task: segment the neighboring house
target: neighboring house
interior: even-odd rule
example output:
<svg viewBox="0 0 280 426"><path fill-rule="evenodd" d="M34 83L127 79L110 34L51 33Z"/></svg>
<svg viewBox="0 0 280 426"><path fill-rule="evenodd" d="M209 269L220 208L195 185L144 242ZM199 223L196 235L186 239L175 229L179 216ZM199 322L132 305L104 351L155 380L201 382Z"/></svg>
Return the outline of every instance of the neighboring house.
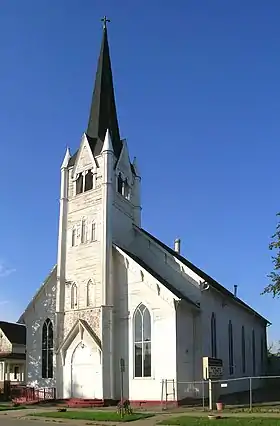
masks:
<svg viewBox="0 0 280 426"><path fill-rule="evenodd" d="M0 382L2 383L6 380L12 383L25 383L26 358L26 326L21 324L0 321Z"/></svg>
<svg viewBox="0 0 280 426"><path fill-rule="evenodd" d="M87 131L82 137L79 149L73 156L68 149L61 167L61 185L57 263L21 317L27 328L27 384L31 386L56 388L58 398L94 398L117 401L121 395L120 363L124 361L123 384L123 395L133 401L148 401L157 403L161 400L163 379L174 381L174 400L181 400L191 396L202 396L202 390L191 384L202 379L202 356L209 356L222 359L224 364L224 378L232 378L263 375L266 367L266 332L267 320L224 287L181 255L179 240L172 249L141 227L141 180L136 161L130 162L126 140L120 138L117 116L106 26L105 25ZM249 384L244 379L225 389L226 392L238 391ZM139 126L143 139L150 137L145 132L145 122ZM65 141L72 139L65 126ZM146 150L143 154L143 162L150 159ZM155 204L160 191L154 196ZM176 161L174 153L171 160Z"/></svg>

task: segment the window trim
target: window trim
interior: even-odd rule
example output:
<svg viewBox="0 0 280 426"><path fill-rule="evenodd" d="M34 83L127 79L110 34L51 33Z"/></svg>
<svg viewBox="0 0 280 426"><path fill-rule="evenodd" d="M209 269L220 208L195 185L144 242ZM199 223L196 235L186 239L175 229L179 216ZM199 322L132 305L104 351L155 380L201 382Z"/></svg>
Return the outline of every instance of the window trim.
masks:
<svg viewBox="0 0 280 426"><path fill-rule="evenodd" d="M43 379L49 379L54 377L54 367L53 363L54 359L54 332L53 325L52 321L48 318L43 322L41 341L42 342L41 353L42 360L41 365L41 375ZM50 340L49 337L49 333L51 329L52 337L51 342L51 346L49 347ZM43 362L43 360L46 355L46 362ZM52 360L50 364L49 360L52 359ZM43 343L46 342L46 345Z"/></svg>
<svg viewBox="0 0 280 426"><path fill-rule="evenodd" d="M148 306L142 302L136 307L136 308L133 315L132 322L132 331L133 353L133 370L132 368L133 374L133 379L138 380L149 380L153 379L152 356L152 316L151 312ZM142 345L142 376L136 376L135 373L136 368L135 361L135 346L137 343ZM143 350L145 342L150 344L150 375L148 376L144 376L144 363ZM149 341L145 341L143 335L144 335L143 320L144 319L143 315L140 310L141 305L142 306L144 307L143 312L147 311L149 315L150 319L150 339ZM136 315L138 311L141 313L142 319L142 338L141 342L135 340L135 321Z"/></svg>

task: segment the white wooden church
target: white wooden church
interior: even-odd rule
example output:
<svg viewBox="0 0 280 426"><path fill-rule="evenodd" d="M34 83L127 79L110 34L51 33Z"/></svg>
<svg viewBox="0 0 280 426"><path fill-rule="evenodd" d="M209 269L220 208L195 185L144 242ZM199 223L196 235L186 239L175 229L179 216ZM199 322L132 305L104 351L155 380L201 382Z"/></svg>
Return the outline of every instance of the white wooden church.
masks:
<svg viewBox="0 0 280 426"><path fill-rule="evenodd" d="M57 262L19 320L27 326L27 384L38 387L56 387L57 398L97 399L111 401L119 400L121 395L120 360L124 359L123 395L133 402L145 401L158 404L162 396L162 380L174 381L174 400L181 401L200 392L190 382L202 380L202 358L206 356L223 359L224 378L260 375L266 371L266 329L268 322L239 298L189 261L180 252L180 241L176 240L173 249L142 228L141 179L136 159L131 163L126 142L120 135L115 100L106 24L105 20L88 125L77 151L73 154L67 149L61 168L60 206Z"/></svg>

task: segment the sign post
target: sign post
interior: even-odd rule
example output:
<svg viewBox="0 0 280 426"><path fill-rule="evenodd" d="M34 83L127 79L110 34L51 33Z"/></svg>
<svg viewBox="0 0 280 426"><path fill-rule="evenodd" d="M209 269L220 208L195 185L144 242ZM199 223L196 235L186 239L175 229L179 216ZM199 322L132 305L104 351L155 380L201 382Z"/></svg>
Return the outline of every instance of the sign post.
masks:
<svg viewBox="0 0 280 426"><path fill-rule="evenodd" d="M120 371L121 387L121 402L123 402L123 375L125 371L125 362L123 358L121 358L120 361Z"/></svg>
<svg viewBox="0 0 280 426"><path fill-rule="evenodd" d="M208 357L203 357L203 378L204 380L208 380L209 390L209 410L213 410L213 385L212 380L219 379L223 376L223 361L220 359Z"/></svg>
<svg viewBox="0 0 280 426"><path fill-rule="evenodd" d="M209 411L212 411L213 408L212 403L213 399L212 394L212 381L210 378L208 382L209 388Z"/></svg>

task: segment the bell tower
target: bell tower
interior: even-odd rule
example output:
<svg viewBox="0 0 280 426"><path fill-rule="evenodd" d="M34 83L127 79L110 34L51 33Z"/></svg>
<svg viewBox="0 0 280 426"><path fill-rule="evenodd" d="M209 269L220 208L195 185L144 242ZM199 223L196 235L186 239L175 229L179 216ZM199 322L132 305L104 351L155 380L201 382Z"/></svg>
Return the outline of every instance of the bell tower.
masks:
<svg viewBox="0 0 280 426"><path fill-rule="evenodd" d="M87 130L82 136L79 149L72 156L68 148L61 167L61 187L57 268L57 286L56 307L58 346L65 345L77 321L84 321L91 330L96 342L100 342L100 372L96 382L100 383L100 389L95 394L104 399L114 399L114 376L119 372L114 372L113 353L113 331L114 323L113 310L116 303L112 278L113 271L112 252L114 242L126 247L133 238L133 224L140 225L141 208L140 203L140 178L136 161L130 162L126 141L120 137L117 115L107 29L108 20L105 16L103 20L103 34L89 116ZM70 372L66 372L60 383L57 383L58 393L61 397L71 396L66 394L65 381ZM58 355L57 366L61 362Z"/></svg>

